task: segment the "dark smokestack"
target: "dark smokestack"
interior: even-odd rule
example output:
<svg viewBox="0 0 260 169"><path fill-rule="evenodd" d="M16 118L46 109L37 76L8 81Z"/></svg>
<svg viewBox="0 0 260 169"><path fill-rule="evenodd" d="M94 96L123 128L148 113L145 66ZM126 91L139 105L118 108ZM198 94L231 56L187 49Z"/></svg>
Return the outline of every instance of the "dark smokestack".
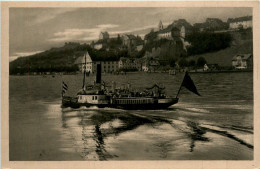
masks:
<svg viewBox="0 0 260 169"><path fill-rule="evenodd" d="M96 83L99 83L100 85L101 81L101 64L97 64L97 68L96 77Z"/></svg>

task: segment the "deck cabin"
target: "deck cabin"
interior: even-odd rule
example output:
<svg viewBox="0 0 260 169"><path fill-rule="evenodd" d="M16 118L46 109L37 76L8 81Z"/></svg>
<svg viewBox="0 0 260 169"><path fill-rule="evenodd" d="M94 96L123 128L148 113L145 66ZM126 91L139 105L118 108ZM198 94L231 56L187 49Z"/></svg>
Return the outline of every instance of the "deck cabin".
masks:
<svg viewBox="0 0 260 169"><path fill-rule="evenodd" d="M150 98L140 97L141 98L134 97L130 98L132 97L128 98L117 98L112 100L112 104L120 104L118 105L127 104L131 104L129 105L134 104L153 104L155 103L155 99L154 98Z"/></svg>
<svg viewBox="0 0 260 169"><path fill-rule="evenodd" d="M108 104L108 101L106 95L78 95L78 103L82 103L97 104Z"/></svg>

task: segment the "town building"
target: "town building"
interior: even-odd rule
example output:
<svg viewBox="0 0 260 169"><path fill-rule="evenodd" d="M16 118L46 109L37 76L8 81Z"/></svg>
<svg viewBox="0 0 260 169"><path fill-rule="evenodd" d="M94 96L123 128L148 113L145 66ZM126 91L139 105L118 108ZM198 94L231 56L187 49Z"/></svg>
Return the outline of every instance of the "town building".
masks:
<svg viewBox="0 0 260 169"><path fill-rule="evenodd" d="M146 44L151 42L156 39L157 35L157 32L154 32L154 29L150 29L152 30L147 34L144 36L144 43Z"/></svg>
<svg viewBox="0 0 260 169"><path fill-rule="evenodd" d="M109 39L109 35L108 32L100 32L99 39L100 40L105 40Z"/></svg>
<svg viewBox="0 0 260 169"><path fill-rule="evenodd" d="M181 33L182 31L181 28L182 30L182 26L185 30L183 33L185 33L187 35L193 32L193 26L184 19L177 19L179 20L174 20L172 24L175 28L176 27L181 30ZM185 35L183 36L184 35L180 35L184 38L185 38Z"/></svg>
<svg viewBox="0 0 260 169"><path fill-rule="evenodd" d="M163 30L163 26L162 21L160 21L158 27L159 32L161 30Z"/></svg>
<svg viewBox="0 0 260 169"><path fill-rule="evenodd" d="M136 49L138 52L142 50L144 46L142 43L141 45L137 45L136 48Z"/></svg>
<svg viewBox="0 0 260 169"><path fill-rule="evenodd" d="M147 72L152 72L158 69L160 65L159 60L158 58L148 57L146 57L143 62L142 65L142 71Z"/></svg>
<svg viewBox="0 0 260 169"><path fill-rule="evenodd" d="M194 30L202 32L203 31L221 31L226 30L228 29L228 25L227 23L222 21L221 19L217 18L207 18L205 22L201 23L196 23L193 25L194 29Z"/></svg>
<svg viewBox="0 0 260 169"><path fill-rule="evenodd" d="M233 18L229 18L227 22L229 23L229 29L236 29L241 28L243 29L252 28L252 16L243 16L245 17Z"/></svg>
<svg viewBox="0 0 260 169"><path fill-rule="evenodd" d="M177 43L179 42L177 41L181 41L183 45L182 46L183 49L186 50L186 47L190 45L187 41L185 41L186 32L185 26L183 26L181 22L186 23L186 20L185 22L181 20L182 21L176 21L169 25L165 28L164 29L161 21L160 21L158 26L158 30L160 31L156 31L154 32L153 30L145 36L144 41L145 39L145 43L152 42L150 41L165 39L173 41ZM174 25L178 25L178 27L176 26Z"/></svg>
<svg viewBox="0 0 260 169"><path fill-rule="evenodd" d="M142 68L142 64L140 60L136 58L131 58L121 57L119 61L119 69L124 70L139 70L139 72Z"/></svg>
<svg viewBox="0 0 260 169"><path fill-rule="evenodd" d="M84 66L86 66L86 71L87 72L91 73L95 73L96 71L96 66L97 64L101 64L101 71L107 73L115 72L118 71L119 67L119 63L118 60L111 58L110 58L106 60L99 60L94 57L91 57L87 51L83 56L78 57L74 64L78 65L80 71L83 72L84 70ZM86 65L85 64L85 55L86 57Z"/></svg>
<svg viewBox="0 0 260 169"><path fill-rule="evenodd" d="M235 56L234 56L232 60L232 66L236 69L252 69L253 67L253 55L251 54L239 54Z"/></svg>
<svg viewBox="0 0 260 169"><path fill-rule="evenodd" d="M139 45L143 45L143 39L142 41L141 37L132 35L133 34L124 34L126 35L122 35L123 45L129 47L135 47Z"/></svg>
<svg viewBox="0 0 260 169"><path fill-rule="evenodd" d="M122 38L123 46L127 48L128 52L130 55L136 51L138 51L142 50L143 46L143 39L142 41L141 37L132 35L130 34L126 34L122 36Z"/></svg>
<svg viewBox="0 0 260 169"><path fill-rule="evenodd" d="M219 67L218 64L204 64L203 72L204 71L216 71L221 69Z"/></svg>
<svg viewBox="0 0 260 169"><path fill-rule="evenodd" d="M174 23L169 25L164 29L163 30L163 26L161 21L160 20L159 26L159 30L157 34L157 38L160 39L167 39L171 40L175 37L179 37L184 39L185 37L185 27L180 25L179 24L179 29L176 25L175 27L176 22L172 22Z"/></svg>
<svg viewBox="0 0 260 169"><path fill-rule="evenodd" d="M103 45L102 43L97 43L93 45L95 47L93 48L99 50L100 49L104 46Z"/></svg>

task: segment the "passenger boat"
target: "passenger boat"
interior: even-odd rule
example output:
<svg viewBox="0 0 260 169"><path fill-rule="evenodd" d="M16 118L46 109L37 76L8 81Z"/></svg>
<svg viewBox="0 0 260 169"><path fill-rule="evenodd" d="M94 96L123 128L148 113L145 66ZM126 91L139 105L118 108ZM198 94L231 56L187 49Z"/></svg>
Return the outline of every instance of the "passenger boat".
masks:
<svg viewBox="0 0 260 169"><path fill-rule="evenodd" d="M177 97L167 97L164 93L164 88L159 86L155 84L151 88L147 88L142 92L134 92L130 90L130 87L122 89L121 88L117 89L114 82L112 85L112 89L108 90L104 84L105 83L101 83L101 65L97 64L96 80L94 84L90 86L86 86L85 79L86 81L86 70L84 65L84 70L83 85L82 89L78 92L76 97L64 96L65 93L68 87L63 81L62 98L62 107L78 108L82 106L90 107L91 106L95 106L101 108L108 107L112 108L125 109L132 109L136 110L141 109L165 109L172 105L177 104L179 99L178 95L182 87L185 87L191 91L199 95L195 86L193 82L189 76L187 72L186 73L182 83L176 96Z"/></svg>

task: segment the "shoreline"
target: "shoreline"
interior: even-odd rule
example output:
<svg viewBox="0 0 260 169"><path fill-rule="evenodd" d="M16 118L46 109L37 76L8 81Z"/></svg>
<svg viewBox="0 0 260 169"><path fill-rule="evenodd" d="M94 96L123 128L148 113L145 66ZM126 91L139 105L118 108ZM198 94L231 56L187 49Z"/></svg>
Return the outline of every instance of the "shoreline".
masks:
<svg viewBox="0 0 260 169"><path fill-rule="evenodd" d="M196 74L197 73L239 73L252 72L253 74L253 70L223 70L221 71L188 71L188 73ZM83 73L73 73L71 74L58 74L42 75L38 74L34 75L32 74L16 75L18 74L13 75L9 74L9 76L34 76L51 77L67 75L80 75ZM166 72L168 75L169 71L163 72L158 72L160 71L154 72L150 72L138 71L136 72L126 72L126 74L121 74L105 73L101 73L104 75L123 75L132 74L145 73L150 74L154 73L158 74L156 73L161 73L165 74ZM182 71L180 72L176 72L176 74L183 73L186 71ZM93 74L88 75L91 76L95 74Z"/></svg>

